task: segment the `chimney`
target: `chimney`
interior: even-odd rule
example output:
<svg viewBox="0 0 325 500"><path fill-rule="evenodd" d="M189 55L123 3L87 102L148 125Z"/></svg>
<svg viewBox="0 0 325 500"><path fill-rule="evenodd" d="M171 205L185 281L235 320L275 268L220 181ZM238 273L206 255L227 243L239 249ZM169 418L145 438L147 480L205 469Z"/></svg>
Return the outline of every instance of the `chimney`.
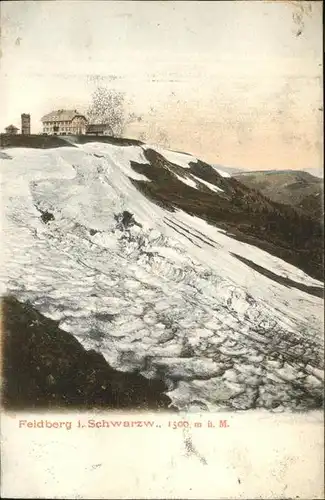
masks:
<svg viewBox="0 0 325 500"><path fill-rule="evenodd" d="M21 134L24 135L30 135L30 122L31 124L30 114L26 114L24 113L22 114L21 115Z"/></svg>

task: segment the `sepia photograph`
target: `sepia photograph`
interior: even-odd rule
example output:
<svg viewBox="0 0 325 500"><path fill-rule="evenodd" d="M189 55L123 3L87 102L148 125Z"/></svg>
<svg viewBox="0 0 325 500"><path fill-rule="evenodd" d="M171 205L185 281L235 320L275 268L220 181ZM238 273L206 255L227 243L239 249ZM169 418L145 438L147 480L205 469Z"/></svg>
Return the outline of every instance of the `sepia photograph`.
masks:
<svg viewBox="0 0 325 500"><path fill-rule="evenodd" d="M322 436L324 392L324 291L323 105L322 2L314 1L8 1L1 4L0 130L1 204L1 340L2 471L3 495L10 498L85 498L322 498ZM119 482L110 490L102 482L92 483L63 475L58 462L79 453L81 431L93 457L99 453L97 474L104 462L103 441L118 443L113 465L118 471L130 445L149 447L128 466L133 488ZM291 475L303 470L300 480L286 479L265 462L265 477L276 483L268 489L267 479L245 488L239 474L210 489L214 446L224 448L215 466L221 476L226 463L247 470L262 452L254 441L254 430L273 447L272 458L280 467L281 444L290 448L282 456ZM165 460L179 439L185 453L206 472L211 464L210 479L179 479L168 489L162 479L158 488L146 487L137 462ZM45 453L57 472L52 472L53 486L47 490L47 464L24 485L12 482L13 475ZM237 454L238 434L243 440L247 421L247 442ZM160 458L154 458L154 441L164 448ZM83 473L77 458L70 475ZM222 440L213 444L212 431ZM187 474L195 474L195 465L190 465ZM265 422L277 429L268 433Z"/></svg>

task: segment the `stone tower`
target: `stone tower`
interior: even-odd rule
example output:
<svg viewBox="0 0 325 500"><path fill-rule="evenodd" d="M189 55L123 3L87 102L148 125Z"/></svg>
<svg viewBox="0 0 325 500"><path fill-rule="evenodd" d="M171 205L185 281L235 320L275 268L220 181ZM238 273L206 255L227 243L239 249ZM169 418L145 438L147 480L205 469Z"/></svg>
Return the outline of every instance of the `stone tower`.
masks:
<svg viewBox="0 0 325 500"><path fill-rule="evenodd" d="M30 114L26 114L24 113L22 114L21 115L21 134L24 135L30 135Z"/></svg>

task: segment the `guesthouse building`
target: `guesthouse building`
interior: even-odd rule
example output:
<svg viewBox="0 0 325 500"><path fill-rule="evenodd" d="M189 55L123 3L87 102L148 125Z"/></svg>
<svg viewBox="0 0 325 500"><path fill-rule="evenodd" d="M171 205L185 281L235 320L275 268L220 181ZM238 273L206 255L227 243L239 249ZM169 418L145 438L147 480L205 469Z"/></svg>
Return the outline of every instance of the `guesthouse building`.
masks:
<svg viewBox="0 0 325 500"><path fill-rule="evenodd" d="M76 110L68 110L60 109L47 114L42 117L43 133L50 135L82 135L86 134L87 126L88 123L87 118Z"/></svg>

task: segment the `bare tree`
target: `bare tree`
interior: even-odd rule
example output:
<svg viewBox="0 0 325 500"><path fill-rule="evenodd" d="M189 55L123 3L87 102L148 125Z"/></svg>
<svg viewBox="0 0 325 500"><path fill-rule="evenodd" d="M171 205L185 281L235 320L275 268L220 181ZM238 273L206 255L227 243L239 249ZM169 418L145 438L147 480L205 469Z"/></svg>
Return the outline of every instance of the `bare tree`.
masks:
<svg viewBox="0 0 325 500"><path fill-rule="evenodd" d="M147 131L143 131L138 135L138 139L143 142L148 142L153 143L164 148L168 148L170 147L168 135L166 131L160 128L155 125L149 125L149 127Z"/></svg>
<svg viewBox="0 0 325 500"><path fill-rule="evenodd" d="M156 109L151 106L148 115L150 118L147 124L147 130L140 133L138 137L140 141L146 142L150 141L164 148L170 148L169 137L167 131L159 126L157 123L159 119L157 118L159 115Z"/></svg>
<svg viewBox="0 0 325 500"><path fill-rule="evenodd" d="M168 134L167 133L165 130L161 129L159 130L158 139L158 143L163 147L168 148L170 147Z"/></svg>
<svg viewBox="0 0 325 500"><path fill-rule="evenodd" d="M96 88L92 95L91 102L87 112L87 116L90 122L96 124L103 123L107 124L111 127L113 135L116 137L120 137L124 132L127 125L135 121L141 121L141 117L133 113L127 112L127 104L124 93L116 90L101 86Z"/></svg>

